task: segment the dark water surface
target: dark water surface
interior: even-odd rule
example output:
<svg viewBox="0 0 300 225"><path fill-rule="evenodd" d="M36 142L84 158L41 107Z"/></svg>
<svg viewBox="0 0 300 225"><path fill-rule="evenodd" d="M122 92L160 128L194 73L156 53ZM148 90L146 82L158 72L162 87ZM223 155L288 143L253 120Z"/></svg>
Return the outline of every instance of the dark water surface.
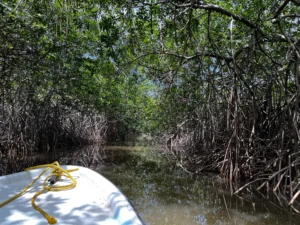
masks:
<svg viewBox="0 0 300 225"><path fill-rule="evenodd" d="M257 196L250 192L238 197L230 195L229 187L214 175L197 177L199 178L192 177L182 171L169 163L153 151L140 149L136 150L130 147L124 147L112 146L106 147L104 160L104 165L96 169L100 173L116 184L132 203L146 224L153 225L192 225L196 224L207 225L225 225L229 224L254 225L271 225L300 224L299 216L285 209L275 202L270 201L257 194Z"/></svg>

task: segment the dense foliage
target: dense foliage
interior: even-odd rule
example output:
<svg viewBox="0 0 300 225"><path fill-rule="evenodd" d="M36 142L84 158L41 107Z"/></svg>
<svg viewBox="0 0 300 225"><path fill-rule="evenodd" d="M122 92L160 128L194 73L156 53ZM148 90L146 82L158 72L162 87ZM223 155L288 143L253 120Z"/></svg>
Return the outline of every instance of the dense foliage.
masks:
<svg viewBox="0 0 300 225"><path fill-rule="evenodd" d="M275 192L281 190L289 195L291 205L300 192L298 185L299 172L300 118L299 111L300 89L300 28L299 0L265 1L171 0L132 0L112 1L102 0L72 1L68 0L34 1L5 0L0 3L0 60L1 100L0 131L2 152L19 149L26 151L54 149L61 143L72 142L80 138L89 139L109 133L114 137L136 132L154 134L164 138L169 151L178 159L178 164L187 171L198 172L209 170L218 171L231 181L247 180L261 182L262 187L273 187Z"/></svg>

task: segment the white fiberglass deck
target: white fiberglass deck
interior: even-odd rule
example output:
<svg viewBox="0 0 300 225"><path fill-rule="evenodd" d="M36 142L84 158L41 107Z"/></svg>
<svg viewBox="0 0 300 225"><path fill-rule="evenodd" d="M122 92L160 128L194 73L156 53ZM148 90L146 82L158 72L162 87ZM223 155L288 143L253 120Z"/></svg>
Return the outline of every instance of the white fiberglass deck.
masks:
<svg viewBox="0 0 300 225"><path fill-rule="evenodd" d="M74 225L142 225L142 222L124 195L108 180L99 174L87 168L75 166L61 166L65 169L79 168L79 170L71 173L73 177L77 180L77 184L75 188L70 190L55 192L48 192L41 195L35 200L36 204L49 214L57 219L57 224ZM48 224L46 219L37 211L31 206L31 199L36 192L42 189L42 185L45 178L49 173L46 173L27 193L8 204L0 208L0 225L41 225ZM0 177L0 203L1 203L23 190L27 185L43 171L43 169L28 171ZM56 183L60 185L66 184L67 180L62 179Z"/></svg>

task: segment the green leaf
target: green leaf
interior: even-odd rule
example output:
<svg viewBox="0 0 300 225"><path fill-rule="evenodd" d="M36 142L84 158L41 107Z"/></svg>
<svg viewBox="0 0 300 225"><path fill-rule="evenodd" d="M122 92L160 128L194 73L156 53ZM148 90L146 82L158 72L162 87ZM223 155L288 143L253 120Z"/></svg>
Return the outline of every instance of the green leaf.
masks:
<svg viewBox="0 0 300 225"><path fill-rule="evenodd" d="M61 1L59 0L55 0L56 7L59 9L63 8L62 7Z"/></svg>

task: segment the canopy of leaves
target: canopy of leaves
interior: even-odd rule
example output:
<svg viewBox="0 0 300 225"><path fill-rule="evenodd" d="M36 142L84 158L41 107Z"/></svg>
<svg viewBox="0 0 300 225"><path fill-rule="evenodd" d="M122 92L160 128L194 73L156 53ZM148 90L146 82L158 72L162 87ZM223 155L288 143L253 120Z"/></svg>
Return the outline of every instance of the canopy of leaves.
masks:
<svg viewBox="0 0 300 225"><path fill-rule="evenodd" d="M42 111L50 107L58 107L61 111L74 110L86 113L95 112L105 116L110 121L119 120L127 129L145 132L171 132L173 139L187 137L184 143L197 149L193 152L186 151L188 156L198 156L189 161L195 171L202 170L197 167L201 155L211 159L203 162L210 164L213 171L217 169L230 178L251 177L260 173L259 164L275 156L279 171L287 162L287 149L290 155L298 151L300 138L299 131L300 49L300 27L299 0L266 1L177 0L173 1L165 0L125 0L119 1L97 0L53 0L49 1L15 0L5 0L0 3L0 80L2 105L9 108L28 109L40 116ZM257 165L250 157L257 157ZM273 172L268 166L266 171Z"/></svg>

